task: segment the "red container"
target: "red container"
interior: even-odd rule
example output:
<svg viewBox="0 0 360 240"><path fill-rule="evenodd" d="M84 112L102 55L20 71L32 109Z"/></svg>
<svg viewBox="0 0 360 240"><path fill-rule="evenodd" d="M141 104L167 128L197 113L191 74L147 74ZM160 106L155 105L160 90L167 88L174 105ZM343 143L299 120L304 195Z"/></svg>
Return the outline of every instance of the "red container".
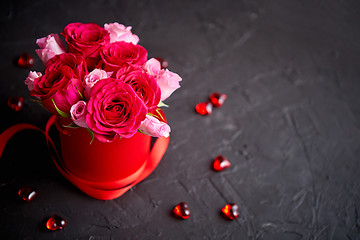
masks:
<svg viewBox="0 0 360 240"><path fill-rule="evenodd" d="M91 144L91 137L85 128L67 129L68 134L63 134L60 128L61 157L49 135L49 130L56 121L56 117L52 116L47 123L45 131L30 124L17 124L5 130L0 136L0 157L8 141L13 135L22 130L31 129L42 132L46 137L48 148L52 150L51 156L57 168L63 176L85 193L95 198L103 200L108 200L116 198L123 194L133 186L141 181L153 172L165 153L170 139L163 137L157 139L150 150L150 145L151 137L145 134L137 133L132 137L127 139L123 138L111 143L102 143L95 138ZM164 113L160 113L164 119Z"/></svg>
<svg viewBox="0 0 360 240"><path fill-rule="evenodd" d="M135 173L146 161L150 151L150 145L151 137L145 134L137 133L132 138L122 138L110 143L101 142L95 138L90 145L91 138L88 132L83 128L79 128L77 129L72 129L69 135L60 134L60 138L62 157L65 168L74 175L87 181L106 182L111 182L128 177Z"/></svg>
<svg viewBox="0 0 360 240"><path fill-rule="evenodd" d="M152 149L150 149L151 137L141 133L136 133L132 138L122 138L110 143L105 143L98 141L95 137L92 143L89 133L84 128L68 129L68 134L60 133L61 155L63 156L58 160L54 160L59 171L71 182L84 192L92 197L103 200L107 200L117 198L123 194L133 186L148 176L156 167L160 161L166 150L170 139L162 137L157 139Z"/></svg>

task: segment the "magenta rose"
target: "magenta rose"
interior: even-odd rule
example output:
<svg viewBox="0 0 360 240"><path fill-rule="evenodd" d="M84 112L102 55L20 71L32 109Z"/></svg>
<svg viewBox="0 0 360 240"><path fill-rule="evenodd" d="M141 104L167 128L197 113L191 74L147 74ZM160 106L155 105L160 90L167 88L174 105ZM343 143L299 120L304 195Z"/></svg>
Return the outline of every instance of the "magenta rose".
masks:
<svg viewBox="0 0 360 240"><path fill-rule="evenodd" d="M65 53L63 54L57 55L50 59L49 60L46 65L45 73L57 70L59 68L62 66L65 66L71 69L73 73L81 79L83 79L88 73L87 66L85 60L82 56L70 53Z"/></svg>
<svg viewBox="0 0 360 240"><path fill-rule="evenodd" d="M102 45L109 43L110 39L109 32L95 23L88 23L84 24L80 23L71 23L66 26L62 34L67 42L68 48L68 52L82 54L86 60L89 68L93 69L98 62L100 58L99 53Z"/></svg>
<svg viewBox="0 0 360 240"><path fill-rule="evenodd" d="M149 112L156 110L158 104L159 104L161 96L161 92L155 79L155 78L143 71L141 67L135 66L131 66L129 67L120 69L116 74L116 78L130 85L138 95L143 101L147 107Z"/></svg>
<svg viewBox="0 0 360 240"><path fill-rule="evenodd" d="M91 90L90 94L90 98L87 105L87 109L86 122L89 128L93 131L96 138L103 142L107 142L112 141L120 137L129 138L135 134L140 126L141 122L145 119L147 112L147 108L143 102L134 91L131 86L119 80L111 78L107 78L97 82Z"/></svg>
<svg viewBox="0 0 360 240"><path fill-rule="evenodd" d="M147 58L147 53L146 49L139 45L135 45L131 43L122 41L116 42L110 44L106 44L101 50L100 53L102 61L102 69L106 71L116 71L122 67L126 67L132 65L138 65L140 66L146 62Z"/></svg>
<svg viewBox="0 0 360 240"><path fill-rule="evenodd" d="M83 94L83 87L81 77L87 74L86 65L84 59L80 56L76 56L72 54L66 53L64 54L56 55L48 61L46 67L44 75L34 79L33 86L33 90L30 92L31 96L35 96L41 100L44 107L53 114L61 115L58 110L67 115L69 114L71 106L80 100L82 92Z"/></svg>

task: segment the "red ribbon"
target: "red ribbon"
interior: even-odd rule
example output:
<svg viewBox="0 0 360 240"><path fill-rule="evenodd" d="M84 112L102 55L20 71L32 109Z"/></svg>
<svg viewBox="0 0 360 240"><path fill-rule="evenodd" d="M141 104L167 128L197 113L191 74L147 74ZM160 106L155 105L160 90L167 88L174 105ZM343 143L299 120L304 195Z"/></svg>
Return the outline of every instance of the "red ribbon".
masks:
<svg viewBox="0 0 360 240"><path fill-rule="evenodd" d="M98 181L85 179L75 175L67 169L54 144L49 135L50 128L54 125L57 116L51 116L46 125L45 131L33 125L24 123L25 124L18 124L8 128L0 136L0 159L7 143L13 135L20 131L29 129L39 131L45 135L47 144L49 150L53 150L54 154L50 154L51 157L55 165L61 174L81 190L92 197L103 200L110 200L119 197L132 187L147 177L156 167L162 158L169 144L169 138L161 137L156 140L147 158L144 162L135 172L128 176L118 179L110 181Z"/></svg>

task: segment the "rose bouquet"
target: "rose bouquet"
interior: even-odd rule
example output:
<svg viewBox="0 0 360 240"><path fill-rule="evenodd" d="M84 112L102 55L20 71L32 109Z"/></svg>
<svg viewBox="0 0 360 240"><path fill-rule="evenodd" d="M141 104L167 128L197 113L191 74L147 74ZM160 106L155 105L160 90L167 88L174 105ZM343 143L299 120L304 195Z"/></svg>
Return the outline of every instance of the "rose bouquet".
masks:
<svg viewBox="0 0 360 240"><path fill-rule="evenodd" d="M167 105L163 103L179 86L180 76L163 67L161 63L155 58L148 59L148 54L145 48L138 44L139 37L131 32L131 28L115 22L102 26L92 23L71 23L64 28L62 35L66 43L66 48L58 34L51 34L36 41L40 48L35 50L45 66L44 73L31 70L25 82L31 94L46 109L54 115L49 119L46 129L47 142L52 142L48 134L49 127L55 122L60 132L61 156L52 143L55 153L52 158L57 168L62 175L84 192L98 199L109 200L120 196L133 186L144 179L154 170L164 154L169 143L169 136L170 128L160 107ZM151 136L157 137L151 149ZM89 137L87 131L92 138L90 142L86 141Z"/></svg>
<svg viewBox="0 0 360 240"><path fill-rule="evenodd" d="M67 119L66 127L75 128L86 128L91 135L102 142L111 142L120 138L131 138L135 133L139 132L156 137L169 137L170 128L159 113L159 107L167 105L163 103L180 85L181 77L177 74L161 67L160 62L154 58L148 59L147 49L138 44L139 37L131 32L131 28L115 22L107 24L102 27L93 23L71 23L66 26L62 34L66 42L67 49L58 34L51 34L46 37L38 39L37 43L40 48L36 52L45 65L44 74L31 70L25 82L30 91L30 95L35 97L40 104L51 113Z"/></svg>

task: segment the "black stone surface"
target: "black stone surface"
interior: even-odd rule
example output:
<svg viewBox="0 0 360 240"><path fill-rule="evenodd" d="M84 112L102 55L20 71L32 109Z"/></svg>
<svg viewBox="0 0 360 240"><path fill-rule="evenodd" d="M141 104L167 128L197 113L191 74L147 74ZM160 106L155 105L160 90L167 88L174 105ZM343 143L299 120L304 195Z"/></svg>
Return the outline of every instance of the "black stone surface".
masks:
<svg viewBox="0 0 360 240"><path fill-rule="evenodd" d="M35 57L36 63L32 69L43 70L42 64L35 54L36 39L52 33L60 33L69 22L94 22L100 25L114 21L133 26L133 32L139 35L141 45L148 49L150 58L160 56L169 60L169 68L182 76L181 88L166 102L171 107L165 110L172 129L170 146L158 167L147 179L119 198L111 201L101 201L88 197L68 182L58 173L49 156L43 136L39 132L27 131L19 133L10 140L0 161L0 239L9 239L267 239L360 239L360 197L359 168L360 144L360 1L304 1L290 0L268 1L263 0L221 1L210 0L196 1L120 1L110 0L88 1L46 0L32 1L8 0L1 2L0 55L0 88L1 132L16 123L27 122L43 128L50 115L30 99L24 80L29 70L17 67L13 60L22 53L27 51ZM229 96L223 107L215 110L212 115L204 117L196 114L193 109L198 102L207 100L209 94L214 91L224 92ZM55 213L67 219L67 227L62 231L50 232L45 229L45 220ZM188 202L192 215L188 220L175 219L171 214L172 207L181 201ZM240 217L234 221L227 221L220 214L221 207L235 201L240 207ZM233 163L230 168L220 173L210 170L211 161L218 153L225 156ZM22 202L17 195L18 189L25 186L37 187L38 195L31 203ZM9 96L25 96L25 106L21 112L11 111L6 103Z"/></svg>

